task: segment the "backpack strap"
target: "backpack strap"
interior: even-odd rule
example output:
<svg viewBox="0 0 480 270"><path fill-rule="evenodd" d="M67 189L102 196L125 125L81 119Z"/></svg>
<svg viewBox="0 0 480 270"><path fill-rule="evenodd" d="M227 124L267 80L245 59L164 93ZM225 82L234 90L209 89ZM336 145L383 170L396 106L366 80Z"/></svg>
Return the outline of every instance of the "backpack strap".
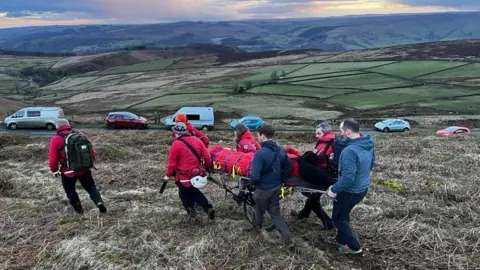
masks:
<svg viewBox="0 0 480 270"><path fill-rule="evenodd" d="M197 158L201 165L203 165L203 164L202 160L198 154L189 143L184 140L182 139L184 138L178 138L178 140L184 143L190 150L195 156Z"/></svg>

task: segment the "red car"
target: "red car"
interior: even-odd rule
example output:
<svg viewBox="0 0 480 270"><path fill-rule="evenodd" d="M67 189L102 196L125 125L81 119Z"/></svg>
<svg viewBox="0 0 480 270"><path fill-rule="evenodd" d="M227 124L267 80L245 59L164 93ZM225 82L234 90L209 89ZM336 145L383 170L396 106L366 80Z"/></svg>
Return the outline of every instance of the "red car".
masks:
<svg viewBox="0 0 480 270"><path fill-rule="evenodd" d="M471 134L471 132L469 128L457 126L453 126L442 130L437 131L438 136L439 135L450 136L466 136Z"/></svg>
<svg viewBox="0 0 480 270"><path fill-rule="evenodd" d="M128 112L110 112L107 116L106 121L106 125L108 129L123 128L129 128L144 129L148 128L148 122L146 118L142 117L140 117L132 113Z"/></svg>

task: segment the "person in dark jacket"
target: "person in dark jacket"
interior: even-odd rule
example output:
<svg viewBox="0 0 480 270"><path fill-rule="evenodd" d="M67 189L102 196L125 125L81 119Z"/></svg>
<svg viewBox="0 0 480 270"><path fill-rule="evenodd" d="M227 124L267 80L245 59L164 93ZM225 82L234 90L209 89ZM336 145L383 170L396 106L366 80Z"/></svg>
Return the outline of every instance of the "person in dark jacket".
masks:
<svg viewBox="0 0 480 270"><path fill-rule="evenodd" d="M288 178L292 170L292 164L284 148L280 146L272 139L275 132L273 128L269 125L263 125L257 129L258 139L261 143L262 148L255 152L252 162L252 170L250 176L251 184L255 186L254 196L255 206L255 211L254 226L245 231L254 231L258 232L263 226L264 215L266 211L269 213L275 226L283 236L285 245L291 249L294 245L287 224L280 212L280 199L281 185L282 181Z"/></svg>
<svg viewBox="0 0 480 270"><path fill-rule="evenodd" d="M65 166L58 166L65 163L66 155L64 147L65 141L65 136L73 132L68 120L64 119L58 119L56 122L56 126L57 134L51 138L49 148L49 164L50 170L55 177L61 176L62 184L69 201L75 212L83 215L84 211L76 189L76 184L78 180L84 189L89 193L91 199L99 209L100 213L106 213L107 211L91 173L91 169L82 171L74 172ZM92 156L94 161L96 157L96 151L92 146Z"/></svg>
<svg viewBox="0 0 480 270"><path fill-rule="evenodd" d="M374 165L375 158L374 151L374 139L369 136L363 136L359 133L360 125L353 119L347 119L340 124L341 135L345 138L346 146L341 153L339 158L338 177L338 182L329 188L326 195L334 199L332 218L337 229L336 237L326 237L329 243L342 245L338 249L341 254L360 254L362 251L360 244L356 236L352 231L350 227L350 214L352 209L363 200L367 194L371 181L371 171Z"/></svg>

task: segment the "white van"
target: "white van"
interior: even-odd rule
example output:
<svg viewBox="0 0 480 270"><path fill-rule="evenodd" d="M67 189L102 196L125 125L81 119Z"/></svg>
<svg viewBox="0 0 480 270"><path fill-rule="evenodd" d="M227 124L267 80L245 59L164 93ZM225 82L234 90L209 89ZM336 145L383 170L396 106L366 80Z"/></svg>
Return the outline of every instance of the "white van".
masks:
<svg viewBox="0 0 480 270"><path fill-rule="evenodd" d="M175 114L171 115L166 118L166 122L165 124L167 129L171 129L175 124L175 119L178 114L184 114L187 116L188 122L192 124L195 128L205 130L212 130L214 127L214 111L212 107L183 107L178 110Z"/></svg>
<svg viewBox="0 0 480 270"><path fill-rule="evenodd" d="M45 128L48 130L55 130L55 123L58 118L64 118L64 113L62 107L28 107L20 110L5 119L4 123L5 127L14 130L20 128Z"/></svg>

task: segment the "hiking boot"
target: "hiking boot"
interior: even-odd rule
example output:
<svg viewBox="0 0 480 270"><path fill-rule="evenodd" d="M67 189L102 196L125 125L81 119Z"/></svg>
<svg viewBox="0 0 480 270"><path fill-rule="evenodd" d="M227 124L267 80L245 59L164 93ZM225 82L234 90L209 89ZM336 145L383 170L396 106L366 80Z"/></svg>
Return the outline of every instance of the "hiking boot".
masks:
<svg viewBox="0 0 480 270"><path fill-rule="evenodd" d="M342 246L338 248L339 253L343 255L347 255L348 254L354 255L361 254L363 252L361 248L358 250L353 250L349 248L349 247L345 245L346 246Z"/></svg>
<svg viewBox="0 0 480 270"><path fill-rule="evenodd" d="M302 220L307 218L309 217L304 216L301 211L299 212L295 211L297 210L292 210L291 212L291 216L297 217L295 218L298 220Z"/></svg>
<svg viewBox="0 0 480 270"><path fill-rule="evenodd" d="M84 214L84 210L81 204L80 203L76 203L78 204L72 205L72 206L75 212L79 214Z"/></svg>
<svg viewBox="0 0 480 270"><path fill-rule="evenodd" d="M261 229L257 227L253 226L252 227L244 229L243 228L243 232L250 233L259 234L261 231Z"/></svg>
<svg viewBox="0 0 480 270"><path fill-rule="evenodd" d="M208 213L208 217L210 220L214 220L215 218L215 210L212 208L208 208L207 215Z"/></svg>
<svg viewBox="0 0 480 270"><path fill-rule="evenodd" d="M327 242L331 244L334 244L339 245L339 243L337 242L335 237L329 236L327 238Z"/></svg>
<svg viewBox="0 0 480 270"><path fill-rule="evenodd" d="M286 248L292 251L295 249L295 243L290 239L286 239L288 240L285 240L282 246L284 248Z"/></svg>
<svg viewBox="0 0 480 270"><path fill-rule="evenodd" d="M104 206L103 202L101 202L97 204L98 210L99 208L100 213L106 213L107 211L106 207Z"/></svg>
<svg viewBox="0 0 480 270"><path fill-rule="evenodd" d="M264 229L268 232L271 232L275 230L276 228L277 227L273 224L269 226Z"/></svg>
<svg viewBox="0 0 480 270"><path fill-rule="evenodd" d="M192 217L196 217L196 212L194 208L189 208L191 207L187 208L186 207L186 211L188 215Z"/></svg>

